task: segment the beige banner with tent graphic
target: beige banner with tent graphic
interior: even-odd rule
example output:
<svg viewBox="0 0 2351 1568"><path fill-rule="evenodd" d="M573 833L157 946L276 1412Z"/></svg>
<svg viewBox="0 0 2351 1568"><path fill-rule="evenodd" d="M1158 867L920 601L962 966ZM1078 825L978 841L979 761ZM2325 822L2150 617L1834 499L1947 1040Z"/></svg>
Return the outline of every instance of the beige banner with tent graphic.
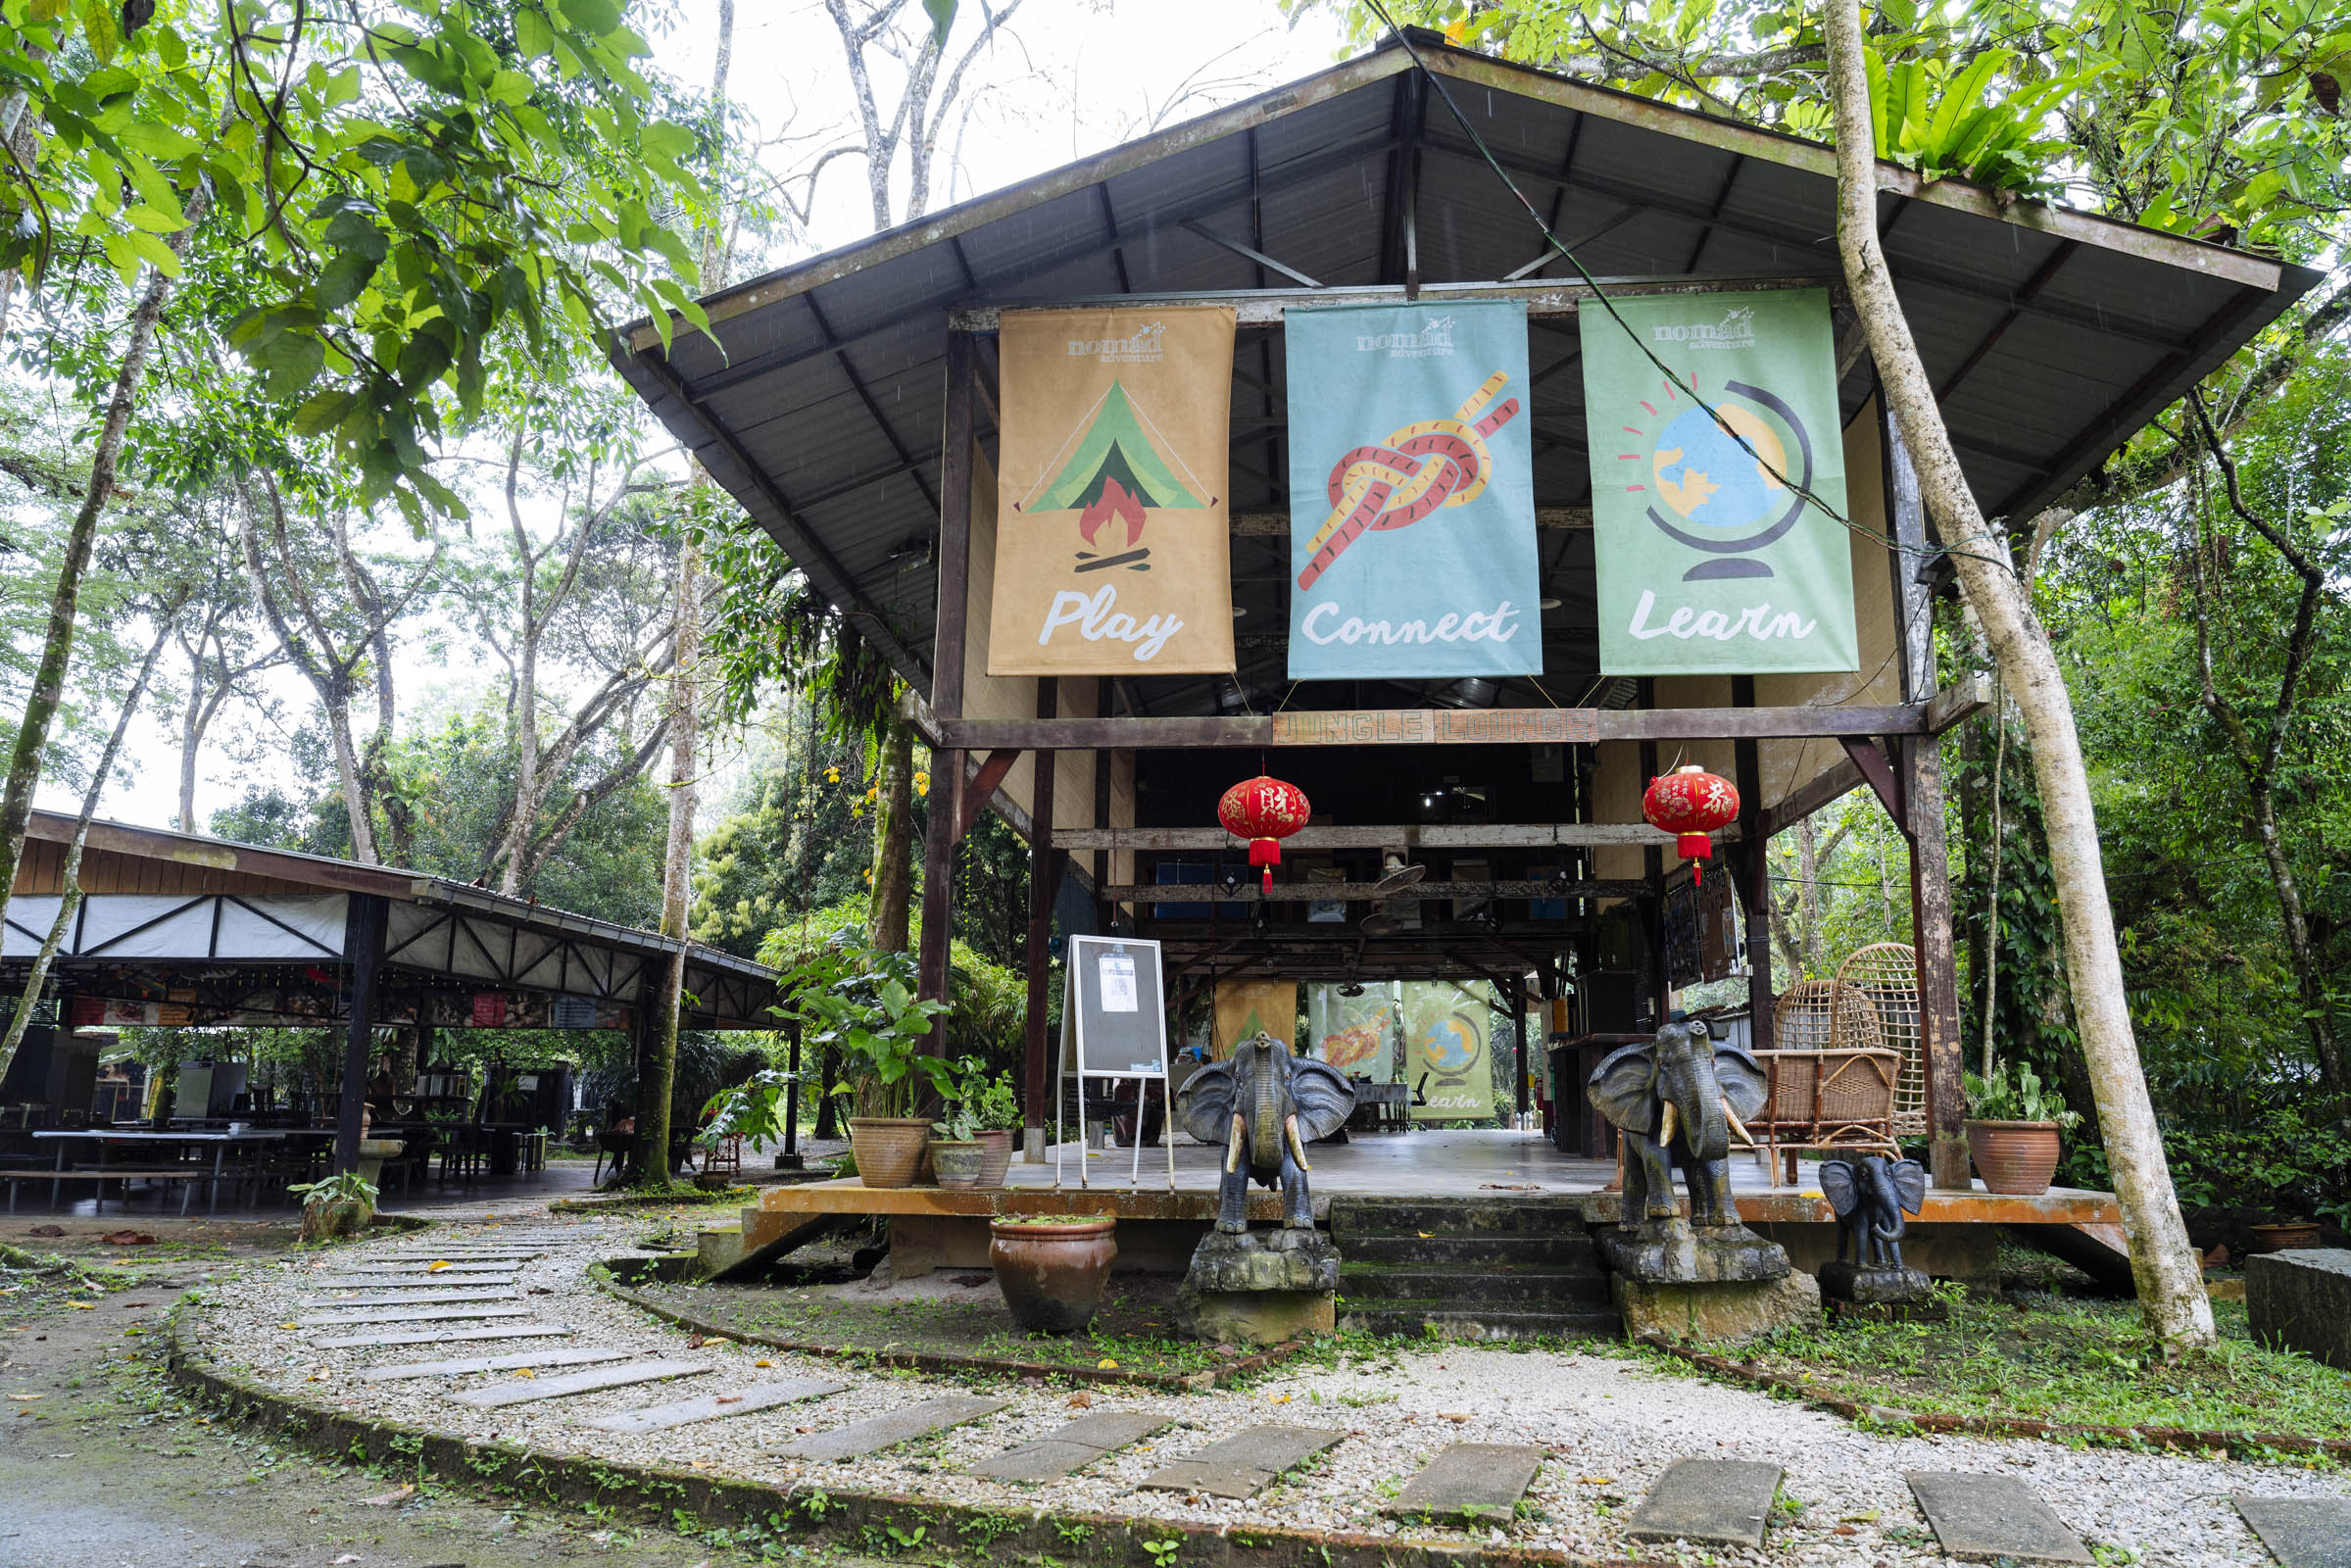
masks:
<svg viewBox="0 0 2351 1568"><path fill-rule="evenodd" d="M1001 385L1000 501L986 672L993 676L1230 672L1235 666L1229 564L1227 431L1236 317L1229 307L1005 312L1000 324Z"/></svg>

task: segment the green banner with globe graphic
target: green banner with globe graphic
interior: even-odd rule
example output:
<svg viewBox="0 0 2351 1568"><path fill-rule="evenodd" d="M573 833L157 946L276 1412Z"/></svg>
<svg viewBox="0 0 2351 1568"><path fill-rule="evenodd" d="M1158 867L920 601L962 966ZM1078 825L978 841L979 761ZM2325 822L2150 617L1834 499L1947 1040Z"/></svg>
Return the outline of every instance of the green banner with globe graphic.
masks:
<svg viewBox="0 0 2351 1568"><path fill-rule="evenodd" d="M1850 548L1845 527L1803 493L1844 514L1847 498L1829 301L1825 289L1619 298L1614 310L1587 309L1580 316L1593 513L1600 664L1605 673L1635 675L1854 670L1858 662Z"/></svg>

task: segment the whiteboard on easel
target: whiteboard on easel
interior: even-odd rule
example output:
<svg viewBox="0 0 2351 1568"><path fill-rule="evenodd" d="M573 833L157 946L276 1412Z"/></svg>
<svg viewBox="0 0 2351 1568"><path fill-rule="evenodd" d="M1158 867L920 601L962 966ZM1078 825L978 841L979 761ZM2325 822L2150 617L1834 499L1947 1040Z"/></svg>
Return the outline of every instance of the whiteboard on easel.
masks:
<svg viewBox="0 0 2351 1568"><path fill-rule="evenodd" d="M1168 1068L1164 987L1160 945L1156 941L1079 935L1070 938L1065 997L1063 1071L1082 1077L1167 1077Z"/></svg>

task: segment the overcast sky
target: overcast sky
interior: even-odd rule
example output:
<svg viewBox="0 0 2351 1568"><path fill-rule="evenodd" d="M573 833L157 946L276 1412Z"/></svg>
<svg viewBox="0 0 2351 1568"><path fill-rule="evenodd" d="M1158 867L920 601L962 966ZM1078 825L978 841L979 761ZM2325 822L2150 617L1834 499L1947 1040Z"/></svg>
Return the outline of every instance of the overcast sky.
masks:
<svg viewBox="0 0 2351 1568"><path fill-rule="evenodd" d="M995 48L970 66L971 111L944 131L931 204L935 211L1320 69L1343 52L1336 17L1318 10L1292 27L1271 0L1021 0ZM779 174L851 136L854 107L840 41L819 0L739 0L731 94L755 119ZM461 628L447 627L448 658L426 651L432 627L412 626L397 659L403 729L485 696L498 666ZM289 773L268 717L250 708L224 710L199 765L197 825L255 786ZM177 731L155 718L151 707L134 723L120 770L101 807L102 816L154 826L171 826L177 806ZM855 242L873 228L862 160L835 159L819 181L807 244L796 254L767 258L771 265ZM717 0L679 0L677 25L653 40L659 67L699 89L710 82ZM323 726L306 685L280 669L267 685L280 724ZM44 808L74 810L79 794L52 776L39 793ZM978 0L966 0L948 53L957 59L974 30ZM170 656L158 669L158 682L183 682ZM230 749L263 754L257 762L230 756ZM903 202L904 159L895 185ZM876 84L895 97L895 79ZM848 0L861 14L868 0Z"/></svg>

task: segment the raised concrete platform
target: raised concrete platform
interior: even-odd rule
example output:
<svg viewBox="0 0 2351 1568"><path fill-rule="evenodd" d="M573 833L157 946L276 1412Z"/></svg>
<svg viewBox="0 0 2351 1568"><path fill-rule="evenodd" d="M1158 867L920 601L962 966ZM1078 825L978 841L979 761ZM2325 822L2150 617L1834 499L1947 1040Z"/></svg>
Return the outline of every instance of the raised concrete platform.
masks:
<svg viewBox="0 0 2351 1568"><path fill-rule="evenodd" d="M987 1219L1002 1215L1062 1213L1113 1215L1121 1220L1119 1269L1181 1273L1214 1214L1222 1152L1177 1135L1174 1188L1168 1188L1163 1152L1147 1149L1140 1186L1125 1186L1133 1151L1111 1151L1088 1159L1073 1146L1061 1146L1060 1185L1053 1161L1013 1164L1002 1190L868 1189L853 1178L771 1188L725 1237L728 1255L743 1256L826 1214L883 1215L893 1219L893 1267L902 1278L935 1269L987 1267ZM1569 1206L1585 1224L1614 1222L1619 1212L1614 1162L1564 1156L1540 1135L1509 1130L1436 1130L1354 1136L1348 1144L1316 1146L1312 1180L1316 1216L1327 1221L1332 1200L1346 1196ZM1938 1277L1977 1278L1995 1269L1998 1227L2113 1227L2121 1211L2109 1193L2058 1188L2029 1199L1989 1194L1979 1186L1968 1191L1933 1190L1904 1241L1905 1259ZM1800 1166L1797 1186L1771 1187L1757 1158L1740 1152L1730 1162L1740 1218L1786 1248L1794 1266L1809 1273L1836 1253L1836 1219L1810 1163ZM1257 1188L1249 1195L1249 1218L1271 1224L1280 1220L1278 1194ZM1078 1184L1081 1162L1092 1185Z"/></svg>

